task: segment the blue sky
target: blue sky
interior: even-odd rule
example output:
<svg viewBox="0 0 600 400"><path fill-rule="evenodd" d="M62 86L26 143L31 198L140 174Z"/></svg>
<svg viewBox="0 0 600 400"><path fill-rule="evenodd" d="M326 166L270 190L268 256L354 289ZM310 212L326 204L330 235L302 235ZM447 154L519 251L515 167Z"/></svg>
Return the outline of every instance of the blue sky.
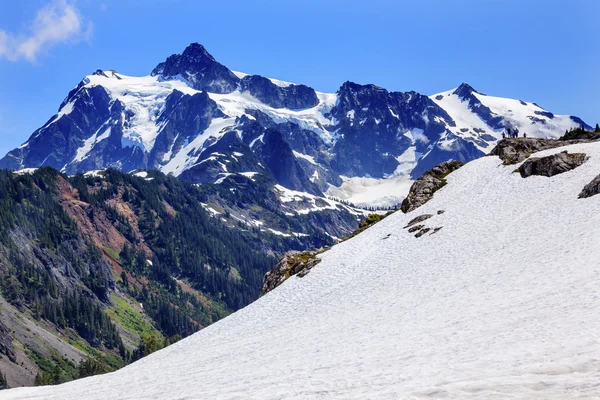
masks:
<svg viewBox="0 0 600 400"><path fill-rule="evenodd" d="M232 69L310 85L320 91L335 91L346 80L380 85L390 90L414 90L427 94L445 91L466 81L483 93L532 101L553 112L580 116L590 124L600 123L600 24L600 0L368 0L306 0L302 1L264 0L242 1L164 0L22 0L0 5L0 154L16 147L53 115L68 92L86 75L98 69L114 69L126 75L146 75L170 54L181 52L190 42L200 42L222 63Z"/></svg>

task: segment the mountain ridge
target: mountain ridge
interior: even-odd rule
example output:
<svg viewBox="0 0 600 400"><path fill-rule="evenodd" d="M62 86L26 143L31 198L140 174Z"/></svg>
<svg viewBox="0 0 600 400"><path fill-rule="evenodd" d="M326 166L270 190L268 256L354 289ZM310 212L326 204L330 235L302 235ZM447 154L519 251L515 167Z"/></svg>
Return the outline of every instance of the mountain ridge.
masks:
<svg viewBox="0 0 600 400"><path fill-rule="evenodd" d="M283 181L276 165L264 167L262 138L268 129L279 130L292 151L281 162L288 165L299 163L290 189L313 193L334 193L346 200L355 201L351 193L365 190L362 179L385 184L394 191L393 196L383 196L367 205L398 205L406 194L406 185L390 184L389 179L412 181L437 164L447 160L468 161L486 154L500 138L503 130L515 128L531 137L557 138L567 130L585 124L580 118L553 114L532 103L483 95L465 82L453 90L429 96L413 92L394 92L375 85L363 85L346 81L336 93L322 93L304 85L232 71L217 61L201 44L193 43L180 54L171 55L144 77L129 77L110 70L97 72L88 76L68 94L56 114L23 144L0 160L0 167L14 169L30 168L48 165L69 174L114 167L126 172L138 169L156 169L182 177L194 183L214 183L230 173L261 173L286 187L290 181ZM240 158L227 151L214 155L205 151L222 139L227 132L236 132L239 138L236 153L255 157L255 163L233 163ZM230 171L227 164L237 165Z"/></svg>

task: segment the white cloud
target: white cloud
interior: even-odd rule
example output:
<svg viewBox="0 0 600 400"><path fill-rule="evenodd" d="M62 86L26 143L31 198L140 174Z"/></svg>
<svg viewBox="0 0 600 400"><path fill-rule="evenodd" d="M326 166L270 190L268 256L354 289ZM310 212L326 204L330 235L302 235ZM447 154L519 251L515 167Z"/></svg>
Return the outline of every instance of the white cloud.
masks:
<svg viewBox="0 0 600 400"><path fill-rule="evenodd" d="M26 60L31 62L35 62L39 54L59 44L66 43L76 43L89 38L93 27L91 22L85 20L75 6L66 0L55 0L38 11L36 17L29 25L25 33L11 33L0 30L0 59L4 58L10 61Z"/></svg>

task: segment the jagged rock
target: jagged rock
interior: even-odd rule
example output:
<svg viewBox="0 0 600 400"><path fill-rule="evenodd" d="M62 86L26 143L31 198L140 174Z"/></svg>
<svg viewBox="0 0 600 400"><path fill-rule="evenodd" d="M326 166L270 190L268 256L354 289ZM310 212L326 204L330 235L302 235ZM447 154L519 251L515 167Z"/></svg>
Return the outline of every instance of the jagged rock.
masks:
<svg viewBox="0 0 600 400"><path fill-rule="evenodd" d="M434 215L431 214L423 214L411 220L404 228L405 229L410 227L414 225L430 218Z"/></svg>
<svg viewBox="0 0 600 400"><path fill-rule="evenodd" d="M322 248L315 251L307 251L303 252L293 251L287 252L275 266L265 275L263 287L261 291L261 296L271 291L280 285L291 276L298 275L298 277L303 277L316 265L322 260L316 256L329 249L327 248Z"/></svg>
<svg viewBox="0 0 600 400"><path fill-rule="evenodd" d="M578 198L587 198L595 195L599 193L600 193L600 175L598 175L589 183L585 186L579 195Z"/></svg>
<svg viewBox="0 0 600 400"><path fill-rule="evenodd" d="M534 153L540 151L582 142L582 140L559 140L528 138L519 138L517 139L507 139L501 140L491 152L489 155L498 156L507 165L515 164L521 162Z"/></svg>
<svg viewBox="0 0 600 400"><path fill-rule="evenodd" d="M550 177L573 169L583 164L587 159L585 154L581 153L572 153L570 154L566 151L564 151L550 156L539 158L532 158L527 160L519 167L519 171L522 177L526 178L533 175L537 175Z"/></svg>
<svg viewBox="0 0 600 400"><path fill-rule="evenodd" d="M405 213L409 212L421 206L431 199L434 193L446 184L446 176L455 170L461 167L465 163L456 161L446 161L428 171L413 183L407 196L402 203L401 210Z"/></svg>
<svg viewBox="0 0 600 400"><path fill-rule="evenodd" d="M408 232L411 233L415 232L423 228L425 226L423 225L415 225L408 229Z"/></svg>
<svg viewBox="0 0 600 400"><path fill-rule="evenodd" d="M416 239L422 236L431 230L431 228L424 228L415 234Z"/></svg>

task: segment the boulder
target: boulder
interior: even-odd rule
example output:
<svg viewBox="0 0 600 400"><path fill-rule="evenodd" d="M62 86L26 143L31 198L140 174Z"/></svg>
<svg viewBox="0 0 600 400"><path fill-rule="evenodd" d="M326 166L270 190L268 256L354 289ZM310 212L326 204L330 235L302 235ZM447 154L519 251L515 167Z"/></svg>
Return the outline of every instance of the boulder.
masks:
<svg viewBox="0 0 600 400"><path fill-rule="evenodd" d="M466 163L455 161L447 161L441 164L440 164L428 171L415 181L411 187L408 195L404 200L401 206L401 210L405 213L409 212L421 206L431 199L434 193L445 185L447 182L445 177Z"/></svg>
<svg viewBox="0 0 600 400"><path fill-rule="evenodd" d="M536 152L582 142L582 140L558 140L531 138L519 138L515 139L506 139L499 141L495 148L488 155L498 156L504 163L506 165L516 164L523 161L531 155Z"/></svg>
<svg viewBox="0 0 600 400"><path fill-rule="evenodd" d="M265 275L263 287L261 291L261 296L271 291L280 285L292 276L297 275L300 277L304 277L313 267L321 262L321 259L316 256L322 253L329 248L322 248L315 251L306 251L302 252L296 251L288 251L275 266Z"/></svg>
<svg viewBox="0 0 600 400"><path fill-rule="evenodd" d="M600 193L600 175L598 175L589 183L585 186L579 195L578 198L587 198L595 195L599 193Z"/></svg>
<svg viewBox="0 0 600 400"><path fill-rule="evenodd" d="M532 158L527 160L519 167L519 171L522 177L526 178L530 176L535 175L550 177L573 169L583 164L587 159L586 155L582 153L570 153L564 151L550 156L539 158Z"/></svg>

